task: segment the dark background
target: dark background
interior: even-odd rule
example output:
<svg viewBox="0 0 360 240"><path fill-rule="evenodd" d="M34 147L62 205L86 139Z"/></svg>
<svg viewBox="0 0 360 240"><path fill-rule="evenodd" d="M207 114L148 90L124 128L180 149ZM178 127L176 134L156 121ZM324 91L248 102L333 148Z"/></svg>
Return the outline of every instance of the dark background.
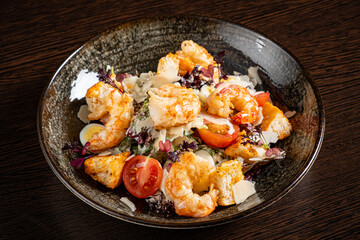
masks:
<svg viewBox="0 0 360 240"><path fill-rule="evenodd" d="M0 161L0 239L150 239L295 239L340 238L355 239L360 237L359 149L360 137L359 105L360 83L360 1L302 1L298 0L286 1L154 1L21 1L1 1L0 12ZM247 26L269 36L292 52L312 75L321 93L326 112L326 131L322 149L312 168L301 182L287 195L269 207L251 217L224 225L206 229L190 230L163 230L134 225L108 216L92 208L73 195L56 177L49 167L40 149L36 128L36 110L42 91L57 69L70 54L91 38L108 29L123 23L150 16L156 16L166 14L193 14L219 18Z"/></svg>

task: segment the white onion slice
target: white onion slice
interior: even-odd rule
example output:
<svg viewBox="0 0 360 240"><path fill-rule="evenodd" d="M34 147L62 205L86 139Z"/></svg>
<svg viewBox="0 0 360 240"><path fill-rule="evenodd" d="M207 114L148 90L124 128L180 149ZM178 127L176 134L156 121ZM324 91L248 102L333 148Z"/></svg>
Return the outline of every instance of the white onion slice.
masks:
<svg viewBox="0 0 360 240"><path fill-rule="evenodd" d="M77 114L77 117L83 122L87 124L91 122L90 121L87 117L90 113L89 109L88 111L88 106L86 105L81 105Z"/></svg>

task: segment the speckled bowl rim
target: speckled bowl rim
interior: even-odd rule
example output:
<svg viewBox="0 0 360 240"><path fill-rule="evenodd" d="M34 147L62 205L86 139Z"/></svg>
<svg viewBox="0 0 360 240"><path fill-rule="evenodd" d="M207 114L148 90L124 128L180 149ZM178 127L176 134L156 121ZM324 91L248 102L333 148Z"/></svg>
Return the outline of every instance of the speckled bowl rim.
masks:
<svg viewBox="0 0 360 240"><path fill-rule="evenodd" d="M168 16L145 18L130 22L124 23L118 26L105 31L88 41L70 55L57 70L43 91L39 102L37 116L37 129L40 145L43 153L51 169L58 178L71 192L83 201L94 208L108 215L128 222L151 227L173 229L182 229L201 228L219 225L235 221L249 216L260 211L265 208L271 205L283 197L297 185L305 176L312 166L320 151L324 136L325 130L325 112L319 91L312 77L300 62L293 54L270 37L237 23L232 22L219 19L200 16L178 15L174 16ZM232 215L202 222L195 222L167 223L151 220L147 221L139 218L114 212L110 209L99 205L78 191L54 165L51 160L51 156L44 142L44 136L42 132L42 115L44 104L48 94L49 88L58 75L62 68L68 63L70 59L90 42L94 41L100 37L109 33L128 26L131 24L139 24L166 18L173 18L180 17L193 18L201 20L207 20L217 22L220 24L228 24L245 29L254 33L260 37L264 38L271 42L294 59L301 69L304 75L310 84L315 95L319 114L319 125L317 137L311 156L298 174L291 180L286 188L280 191L271 198L254 207L242 212L236 213Z"/></svg>

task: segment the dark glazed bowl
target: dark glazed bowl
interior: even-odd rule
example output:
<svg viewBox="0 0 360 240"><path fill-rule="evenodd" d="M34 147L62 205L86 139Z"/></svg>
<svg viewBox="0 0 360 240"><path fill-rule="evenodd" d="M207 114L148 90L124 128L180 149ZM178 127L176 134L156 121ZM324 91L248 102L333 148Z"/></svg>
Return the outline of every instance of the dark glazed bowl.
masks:
<svg viewBox="0 0 360 240"><path fill-rule="evenodd" d="M71 55L57 71L43 95L38 112L38 132L42 149L48 163L56 175L67 188L89 205L111 216L130 222L148 226L168 228L187 228L206 227L237 220L250 215L268 206L285 195L302 179L313 163L320 149L325 127L324 111L318 90L311 78L294 56L272 41L260 34L239 25L219 20L200 17L164 17L162 18L146 19L122 25L91 40ZM150 211L144 201L133 197L121 186L117 189L111 190L94 181L81 170L75 169L69 164L73 156L61 150L64 144L78 139L78 134L84 125L77 117L78 108L84 101L69 102L71 84L83 68L94 72L109 65L114 66L115 73L124 72L135 73L136 69L140 72L156 71L158 60L169 52L179 50L182 40L193 40L207 49L213 54L225 50L225 71L231 74L234 70L246 74L249 66L259 66L259 74L263 81L261 88L270 91L274 103L284 111L297 111L296 115L290 119L293 129L292 135L278 144L287 151L286 159L271 164L256 177L257 196L249 199L244 204L218 208L206 218L188 218L177 216L168 218ZM120 199L125 196L135 203L137 209L133 213Z"/></svg>

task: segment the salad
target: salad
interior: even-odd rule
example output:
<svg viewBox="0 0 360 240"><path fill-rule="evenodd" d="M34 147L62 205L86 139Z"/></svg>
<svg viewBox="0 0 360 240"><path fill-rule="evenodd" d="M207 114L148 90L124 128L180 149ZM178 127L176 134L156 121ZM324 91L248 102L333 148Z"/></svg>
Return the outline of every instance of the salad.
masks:
<svg viewBox="0 0 360 240"><path fill-rule="evenodd" d="M212 213L217 206L227 206L244 202L247 198L256 193L252 179L254 166L285 157L285 151L274 146L276 142L289 136L292 128L290 123L281 110L272 104L269 92L255 91L255 86L261 83L256 67L249 67L247 76L236 72L232 76L224 72L222 59L225 53L220 51L215 59L208 51L191 40L187 40L181 43L181 49L175 53L169 53L160 59L156 73L150 72L133 75L127 73L115 74L112 68L106 71L99 70L96 82L92 81L90 87L82 87L82 91L86 92L86 105L80 107L78 117L87 124L80 133L80 141L65 145L63 149L77 153L79 157L72 161L71 165L77 168L83 168L86 174L107 187L113 189L123 184L130 194L147 202L152 210L163 213L191 217L205 217ZM127 198L122 196L121 200L134 210L136 206Z"/></svg>

